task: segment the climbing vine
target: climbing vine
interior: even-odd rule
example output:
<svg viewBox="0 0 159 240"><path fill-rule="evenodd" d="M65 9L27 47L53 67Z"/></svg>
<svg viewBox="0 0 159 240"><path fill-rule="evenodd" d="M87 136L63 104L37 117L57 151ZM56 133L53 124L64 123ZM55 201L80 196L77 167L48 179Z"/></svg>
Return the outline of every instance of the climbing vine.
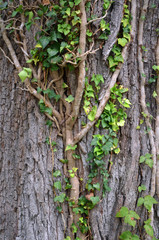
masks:
<svg viewBox="0 0 159 240"><path fill-rule="evenodd" d="M65 174L64 179L65 185L61 184L60 178L62 174L59 169L53 169L53 181L54 201L57 206L58 211L63 214L62 204L67 201L70 215L68 230L65 240L74 239L78 240L83 239L92 239L91 229L89 223L89 213L103 198L107 191L111 190L108 183L109 175L112 164L112 155L120 153L120 148L118 138L118 132L120 128L124 126L127 116L126 110L132 106L127 97L128 89L116 82L125 59L131 39L131 30L135 20L131 18L127 0L123 5L123 15L117 37L116 41L111 48L105 62L110 71L111 80L101 100L98 98L106 79L101 75L97 73L88 74L87 61L88 56L102 50L104 44L111 33L111 27L107 19L108 14L113 2L109 0L103 0L103 14L100 18L93 14L94 3L88 1L86 4L84 0L62 0L54 2L50 0L36 1L31 5L26 1L21 0L17 1L4 1L0 0L0 9L2 12L0 16L0 26L3 39L9 51L8 57L2 49L1 50L7 59L16 67L19 77L26 88L38 101L40 112L46 115L48 119L46 124L51 130L53 126L57 129L58 135L62 137L65 150L65 159L58 159L64 164ZM94 125L98 128L103 129L103 134L94 134L91 144L92 148L88 155L87 160L89 171L87 182L82 192L80 192L81 184L83 187L83 180L77 167L77 163L80 158L77 145L80 141ZM140 220L138 214L134 211L128 210L128 207L122 207L115 217L124 218L124 221L134 227L136 223L134 219ZM140 157L140 163L144 162L155 171L156 157L154 145L151 130L150 137L153 148L152 154L148 153ZM138 199L138 206L144 205L149 212L154 204L157 203L153 196L149 195ZM87 123L83 122L78 133L74 136L74 130L79 113L82 107L88 119ZM28 50L26 36L27 31L31 31L34 26L37 30L34 37L36 43L31 50ZM22 50L26 64L22 65L19 61L10 39ZM47 136L46 142L51 148L53 158L58 143ZM145 220L144 228L149 235L155 239L152 228L150 224L152 219ZM147 126L151 128L148 114L144 99L142 99L143 116L145 117ZM128 231L121 233L120 239L140 239ZM140 71L142 80L141 91L144 91L144 79L145 77L142 64L140 64ZM73 73L76 79L73 91L71 86L70 73ZM144 186L140 186L139 191L145 190ZM158 66L156 64L153 69L159 71ZM158 93L154 92L154 97L158 97ZM139 40L142 46L142 41L139 34ZM139 55L139 60L142 61L142 56ZM96 31L93 23L97 24ZM146 49L142 47L143 51Z"/></svg>

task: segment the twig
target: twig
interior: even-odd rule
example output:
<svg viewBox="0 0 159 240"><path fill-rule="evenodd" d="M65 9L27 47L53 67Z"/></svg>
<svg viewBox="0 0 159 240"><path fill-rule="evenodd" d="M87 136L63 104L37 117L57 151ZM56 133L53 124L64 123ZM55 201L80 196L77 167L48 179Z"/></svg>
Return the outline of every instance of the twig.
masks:
<svg viewBox="0 0 159 240"><path fill-rule="evenodd" d="M54 79L48 84L48 88L50 88L53 83L58 81L63 77L64 71L62 67L62 72L60 76L59 77Z"/></svg>
<svg viewBox="0 0 159 240"><path fill-rule="evenodd" d="M0 49L4 55L6 59L7 58L9 60L12 65L14 65L14 62L9 58L1 47L0 48Z"/></svg>
<svg viewBox="0 0 159 240"><path fill-rule="evenodd" d="M86 25L88 25L93 22L104 19L105 18L106 18L108 11L111 5L111 1L110 4L107 10L106 11L105 15L101 17L94 19L90 20Z"/></svg>

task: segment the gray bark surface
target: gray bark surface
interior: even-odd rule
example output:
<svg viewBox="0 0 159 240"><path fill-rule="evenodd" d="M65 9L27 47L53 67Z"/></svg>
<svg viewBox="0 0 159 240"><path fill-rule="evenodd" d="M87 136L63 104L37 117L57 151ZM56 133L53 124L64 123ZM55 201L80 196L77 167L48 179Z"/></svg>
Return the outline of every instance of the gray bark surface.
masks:
<svg viewBox="0 0 159 240"><path fill-rule="evenodd" d="M46 118L39 110L37 101L27 91L23 90L16 71L6 58L1 53L0 58L0 240L64 240L64 235L67 231L68 215L68 210L66 206L62 207L64 211L62 215L56 210L57 204L53 202L54 195L53 190L52 171L59 169L63 173L63 164L60 163L59 159L65 158L62 138L57 136L57 131L53 128L51 135L52 139L57 142L57 152L54 153L54 163L53 161L51 151L49 147L45 142L50 133L46 124ZM140 97L140 79L138 70L137 47L138 21L142 5L142 1L138 1L137 11L137 18L135 36L129 48L128 58L123 67L118 80L125 87L129 87L128 97L132 105L131 109L127 111L128 117L125 126L121 130L119 134L119 144L122 152L112 158L113 164L111 170L109 183L111 190L97 207L91 211L90 218L90 224L92 228L92 235L94 240L118 240L122 231L132 229L115 216L121 207L125 206L132 210L136 210L141 217L141 223L146 220L147 212L141 207L137 208L137 200L142 194L137 192L137 187L142 184L146 185L147 189L145 193L149 194L151 179L151 169L145 165L139 166L139 157L151 151L145 123L142 124L140 130L135 129L139 124L140 119L143 119L141 112ZM159 0L150 0L144 28L144 46L149 50L144 53L144 62L145 72L149 79L153 75L152 66L156 64L156 60L155 51L157 43L157 33L159 14ZM103 74L105 81L103 88L105 90L110 80L110 77L105 60L107 56L103 53L108 48L107 42L102 50L95 55L88 58L88 65L89 69L88 74ZM78 145L79 152L83 164L79 166L81 177L84 178L83 189L86 182L89 169L86 159L91 148L92 135L102 131L92 128L89 132ZM156 112L156 104L152 94L156 87L155 83L146 84L147 101L150 105L149 111L155 119ZM115 3L110 17L116 29L121 13L121 9L117 7L118 3ZM159 204L155 208L154 224L155 236L159 239ZM77 124L77 129L80 128L81 121L87 121L82 109ZM108 42L114 41L115 32L113 31ZM0 37L0 46L7 51ZM97 14L101 11L101 5L98 4ZM151 8L152 4L156 4L157 8ZM119 1L119 6L122 6L123 1ZM108 165L108 157L107 156L106 161ZM114 19L114 13L117 17ZM74 81L74 75L71 80Z"/></svg>

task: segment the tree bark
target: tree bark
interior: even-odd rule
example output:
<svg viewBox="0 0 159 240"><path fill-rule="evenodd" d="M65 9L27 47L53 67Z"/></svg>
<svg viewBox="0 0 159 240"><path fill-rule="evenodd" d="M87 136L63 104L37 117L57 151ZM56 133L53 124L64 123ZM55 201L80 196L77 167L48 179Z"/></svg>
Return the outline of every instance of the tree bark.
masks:
<svg viewBox="0 0 159 240"><path fill-rule="evenodd" d="M55 196L53 190L53 186L52 171L58 169L64 174L65 170L62 163L58 160L65 159L65 148L62 137L58 136L58 131L53 126L51 133L46 125L46 117L40 113L37 100L26 91L20 82L17 72L5 56L1 53L0 58L0 162L0 240L63 240L67 235L69 215L69 208L63 203L63 213L58 213L56 209L57 205L53 200ZM121 151L118 155L113 155L111 159L113 163L110 172L109 185L111 189L100 203L90 212L90 223L92 236L94 240L118 240L122 231L132 229L118 218L114 217L123 205L136 212L141 216L141 227L135 226L135 234L143 232L143 222L148 218L147 211L142 207L137 207L137 199L144 194L137 191L139 185L144 184L148 189L144 192L148 195L151 190L152 171L148 166L139 164L139 160L140 156L151 152L152 148L150 142L145 121L140 125L140 129L136 129L141 119L144 119L142 113L140 83L141 79L139 71L138 52L138 35L140 15L143 5L143 1L137 0L137 4L133 14L136 14L136 21L133 27L132 38L128 51L128 57L124 63L117 80L121 84L129 89L127 96L132 105L127 112L128 117L125 125L119 132L119 143ZM156 58L156 51L158 39L159 0L149 0L146 16L144 21L143 44L147 50L143 52L143 61L144 71L146 75L146 103L150 102L148 109L152 117L151 123L153 131L155 131L155 122L157 107L156 100L151 96L156 88L156 83L148 84L148 80L156 74L151 67L158 64ZM99 97L102 97L110 82L110 75L105 53L108 48L108 43L115 43L119 26L118 21L122 19L122 9L123 1L115 1L110 10L111 12L108 18L112 24L112 29L113 35L105 43L104 47L94 55L89 55L87 64L89 77L94 73L103 75L105 82ZM89 171L89 167L86 161L89 151L91 151L91 145L92 135L102 131L102 129L98 130L93 126L85 137L78 144L78 152L81 158L81 162L78 165L80 176L83 180L83 186L80 188L84 188ZM159 204L154 207L153 225L155 237L159 239ZM75 124L74 137L79 133L82 120L87 123L88 120L82 108ZM57 142L57 150L53 155L45 141L48 137ZM95 10L96 14L101 16L102 10L102 3L98 0ZM9 55L8 51L0 33L0 47ZM27 39L30 39L30 47L34 46L32 31ZM74 85L75 75L69 73L72 86ZM19 58L22 56L20 50L15 48L15 50ZM133 0L129 4L129 8L133 10ZM159 202L159 196L155 193L154 198ZM62 182L65 180L61 177L58 179ZM107 166L109 158L105 158ZM94 29L96 29L96 23L94 23ZM26 62L22 58L21 62Z"/></svg>

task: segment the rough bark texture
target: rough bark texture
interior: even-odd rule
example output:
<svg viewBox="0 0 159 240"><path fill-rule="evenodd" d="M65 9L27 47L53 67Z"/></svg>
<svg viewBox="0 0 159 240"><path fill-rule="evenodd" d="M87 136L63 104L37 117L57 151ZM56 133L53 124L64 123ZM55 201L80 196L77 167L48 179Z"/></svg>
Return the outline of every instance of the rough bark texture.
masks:
<svg viewBox="0 0 159 240"><path fill-rule="evenodd" d="M64 158L64 146L61 138L57 137L57 133L55 129L50 133L46 125L46 117L39 112L37 101L26 91L21 89L16 70L2 54L0 57L0 167L0 240L63 240L66 229L69 216L67 216L68 210L66 206L62 215L55 210L57 206L53 201L54 196L53 192L52 173L53 168L63 170L63 166L58 160ZM140 79L138 70L137 45L138 24L140 13L143 3L138 0L136 12L137 18L135 35L130 46L128 58L124 65L117 81L129 88L128 97L132 104L131 109L127 112L128 116L125 127L121 129L119 136L121 152L120 154L112 158L113 164L110 174L110 184L111 190L97 207L91 211L90 224L92 228L92 235L94 240L118 240L121 231L131 229L119 219L115 218L117 211L123 206L127 206L129 209L137 211L141 217L141 222L146 221L147 214L143 207L137 208L137 198L143 195L138 193L137 187L142 184L146 185L147 189L145 193L149 194L151 179L151 170L147 165L139 166L139 157L151 151L145 123L142 124L140 130L135 129L139 124L140 119L142 119L140 100ZM152 66L156 64L155 50L157 45L157 35L156 28L158 27L159 11L159 4L158 0L150 0L144 27L144 46L149 50L144 52L144 63L145 73L148 79L153 75ZM100 50L95 56L90 56L88 60L89 74L103 74L105 81L104 89L108 86L109 80L109 76L104 58L106 58L104 51ZM83 167L79 166L85 184L89 169L86 161L87 155L91 148L90 144L92 139L92 135L100 131L92 128L82 141L78 145L80 155L83 163ZM146 96L147 100L150 104L150 112L155 119L156 113L156 104L152 94L156 86L154 82L150 85L146 84ZM57 140L57 152L54 153L54 160L48 146L44 140L51 134L53 140ZM155 206L154 224L155 236L159 238L159 205ZM119 21L121 10L117 3L112 8L111 21ZM81 114L78 118L77 131L80 127L81 120L87 121L81 108ZM96 10L98 16L102 12L101 1L99 1ZM0 38L0 45L7 52L6 46L2 42L2 38ZM156 4L156 8L151 8L152 4ZM124 1L119 1L120 7ZM106 43L104 49L108 48ZM114 22L115 27L118 22ZM74 81L74 75L71 80ZM113 17L115 13L116 18Z"/></svg>

